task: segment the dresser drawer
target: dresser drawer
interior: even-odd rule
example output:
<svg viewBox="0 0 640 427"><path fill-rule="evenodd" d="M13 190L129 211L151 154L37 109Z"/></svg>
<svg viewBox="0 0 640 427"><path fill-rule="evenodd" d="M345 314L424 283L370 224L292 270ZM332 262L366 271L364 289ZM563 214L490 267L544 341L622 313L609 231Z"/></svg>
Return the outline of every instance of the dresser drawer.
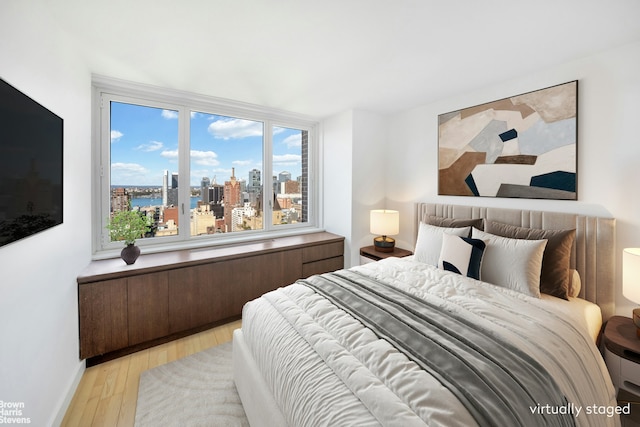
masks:
<svg viewBox="0 0 640 427"><path fill-rule="evenodd" d="M633 386L635 386L636 390L640 390L640 365L632 361L622 358L620 358L620 386L628 386L624 388L629 388L629 383Z"/></svg>
<svg viewBox="0 0 640 427"><path fill-rule="evenodd" d="M344 249L344 242L342 241L326 244L312 246L303 248L303 263L309 263L321 260L342 256Z"/></svg>
<svg viewBox="0 0 640 427"><path fill-rule="evenodd" d="M338 256L340 257L336 257L313 262L303 264L303 277L308 277L312 275L325 273L337 270L344 268L344 260L343 256Z"/></svg>
<svg viewBox="0 0 640 427"><path fill-rule="evenodd" d="M620 378L620 362L621 358L613 353L607 348L605 348L605 362L614 386L616 390L620 387L621 383Z"/></svg>

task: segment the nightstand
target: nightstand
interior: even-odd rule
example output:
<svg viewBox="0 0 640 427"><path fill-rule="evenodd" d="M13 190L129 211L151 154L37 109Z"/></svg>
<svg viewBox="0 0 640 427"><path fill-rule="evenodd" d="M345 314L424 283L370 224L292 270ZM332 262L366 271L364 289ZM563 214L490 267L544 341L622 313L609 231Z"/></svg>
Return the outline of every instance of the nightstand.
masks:
<svg viewBox="0 0 640 427"><path fill-rule="evenodd" d="M411 251L395 247L393 251L388 253L375 251L373 244L372 246L362 247L360 250L360 256L361 264L377 261L387 258L392 257L404 257L409 256L413 254Z"/></svg>
<svg viewBox="0 0 640 427"><path fill-rule="evenodd" d="M640 401L640 340L636 334L636 328L631 318L619 316L613 316L607 322L603 336L605 351L605 361L618 395L619 404L625 404L632 401L630 415L623 417L622 425L639 425L635 422L640 422L640 403L635 403Z"/></svg>

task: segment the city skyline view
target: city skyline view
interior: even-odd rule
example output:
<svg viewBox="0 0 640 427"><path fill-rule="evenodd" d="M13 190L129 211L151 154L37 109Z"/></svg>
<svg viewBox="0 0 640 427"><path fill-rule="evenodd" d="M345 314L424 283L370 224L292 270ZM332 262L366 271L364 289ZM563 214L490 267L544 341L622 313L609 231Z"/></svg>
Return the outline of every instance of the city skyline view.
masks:
<svg viewBox="0 0 640 427"><path fill-rule="evenodd" d="M272 123L206 113L167 106L163 108L109 100L110 160L110 213L134 209L150 221L150 228L143 238L154 238L181 235L194 236L264 229L263 195L265 187L275 191L272 215L267 216L274 226L306 221L302 184L296 180L303 172L303 140L307 144L307 131L276 126ZM187 195L185 189L189 192L189 223L178 211L179 199ZM265 174L263 163L270 164L273 170ZM188 164L189 172L179 169ZM269 153L270 159L263 155Z"/></svg>
<svg viewBox="0 0 640 427"><path fill-rule="evenodd" d="M111 186L161 186L164 172L177 173L179 168L178 157L178 111L111 101ZM234 168L236 178L246 180L251 169L261 170L263 185L265 180L263 167L263 122L254 121L198 112L190 112L190 173L189 186L198 187L203 177L208 177L212 183L215 179L220 185L229 179ZM301 130L274 126L273 137L273 175L277 176L281 171L289 171L293 180L301 175Z"/></svg>

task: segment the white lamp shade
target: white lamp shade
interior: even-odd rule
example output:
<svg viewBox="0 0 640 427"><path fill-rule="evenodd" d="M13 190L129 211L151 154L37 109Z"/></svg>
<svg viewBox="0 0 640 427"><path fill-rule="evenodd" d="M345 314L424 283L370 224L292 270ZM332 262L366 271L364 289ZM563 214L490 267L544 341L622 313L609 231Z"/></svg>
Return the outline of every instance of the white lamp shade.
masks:
<svg viewBox="0 0 640 427"><path fill-rule="evenodd" d="M370 232L373 234L387 236L399 234L399 212L394 210L372 210L370 213Z"/></svg>
<svg viewBox="0 0 640 427"><path fill-rule="evenodd" d="M623 293L624 297L636 303L640 303L640 248L625 248L623 251Z"/></svg>

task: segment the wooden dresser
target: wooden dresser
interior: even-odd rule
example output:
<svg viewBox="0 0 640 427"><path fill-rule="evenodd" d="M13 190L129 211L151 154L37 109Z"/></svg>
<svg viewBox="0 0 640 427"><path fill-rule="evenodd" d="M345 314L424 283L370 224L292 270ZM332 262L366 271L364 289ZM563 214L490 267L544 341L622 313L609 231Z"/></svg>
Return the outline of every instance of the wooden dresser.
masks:
<svg viewBox="0 0 640 427"><path fill-rule="evenodd" d="M327 232L322 232L229 246L141 255L135 264L127 266L120 258L94 261L78 276L80 359L87 359L88 366L211 327L239 317L245 303L269 291L293 283L299 278L344 268L344 238Z"/></svg>

